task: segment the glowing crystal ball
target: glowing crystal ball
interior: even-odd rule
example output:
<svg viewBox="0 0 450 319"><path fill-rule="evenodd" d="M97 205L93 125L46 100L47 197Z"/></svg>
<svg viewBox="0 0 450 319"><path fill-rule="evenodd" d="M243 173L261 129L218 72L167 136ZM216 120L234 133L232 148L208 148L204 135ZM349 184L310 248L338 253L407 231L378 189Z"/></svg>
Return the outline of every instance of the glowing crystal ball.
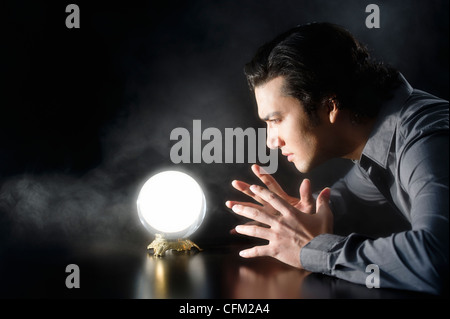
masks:
<svg viewBox="0 0 450 319"><path fill-rule="evenodd" d="M188 237L196 231L203 221L206 211L206 200L203 192L200 186L192 177L185 173L178 171L163 171L151 177L143 186L138 196L137 202L138 214L141 222L151 233L163 235L166 239L175 239Z"/></svg>

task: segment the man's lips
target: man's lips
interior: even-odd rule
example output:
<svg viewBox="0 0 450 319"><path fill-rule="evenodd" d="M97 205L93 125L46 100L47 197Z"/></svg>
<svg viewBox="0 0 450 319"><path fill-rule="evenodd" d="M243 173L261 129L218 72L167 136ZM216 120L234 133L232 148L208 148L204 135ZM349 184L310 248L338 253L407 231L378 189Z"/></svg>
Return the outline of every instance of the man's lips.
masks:
<svg viewBox="0 0 450 319"><path fill-rule="evenodd" d="M292 162L294 155L293 153L282 153L282 155L287 156L287 160L290 162Z"/></svg>

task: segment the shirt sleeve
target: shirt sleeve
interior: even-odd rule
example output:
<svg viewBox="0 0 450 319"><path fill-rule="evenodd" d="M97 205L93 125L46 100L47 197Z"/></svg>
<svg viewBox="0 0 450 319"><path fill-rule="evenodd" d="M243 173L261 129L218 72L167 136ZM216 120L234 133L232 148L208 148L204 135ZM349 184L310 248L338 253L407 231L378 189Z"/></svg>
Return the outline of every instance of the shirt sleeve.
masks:
<svg viewBox="0 0 450 319"><path fill-rule="evenodd" d="M362 202L366 205L375 206L380 206L386 204L387 202L383 195L378 190L358 165L354 165L352 169L347 173L345 177L341 179L333 185L331 189L330 204L334 217L335 223L339 223L343 220L348 219L350 214L357 214L354 208L356 206Z"/></svg>
<svg viewBox="0 0 450 319"><path fill-rule="evenodd" d="M439 133L424 135L408 144L402 152L399 161L399 182L411 201L410 213L411 219L411 230L395 233L389 236L375 239L359 234L353 233L348 236L325 234L318 236L303 247L300 253L301 264L309 271L322 273L364 285L370 272L366 272L366 267L371 264L377 265L380 272L380 287L412 290L436 294L440 294L447 284L448 276L449 239L448 228L449 206L448 165L449 161L448 144L448 130ZM355 167L345 179L339 183L332 209L336 209L339 214L346 210L345 199L345 192L365 189L367 184ZM364 191L356 191L357 195ZM380 198L372 197L375 201Z"/></svg>

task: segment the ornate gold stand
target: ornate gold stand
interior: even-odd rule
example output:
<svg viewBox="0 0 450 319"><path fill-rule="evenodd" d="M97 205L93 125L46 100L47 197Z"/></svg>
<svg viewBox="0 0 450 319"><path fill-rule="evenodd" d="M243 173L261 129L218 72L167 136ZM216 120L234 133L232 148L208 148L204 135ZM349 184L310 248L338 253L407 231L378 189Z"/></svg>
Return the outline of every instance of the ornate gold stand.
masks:
<svg viewBox="0 0 450 319"><path fill-rule="evenodd" d="M164 236L160 234L156 234L156 238L149 244L147 248L148 250L153 249L153 255L159 257L164 255L167 250L186 251L190 251L192 247L196 247L199 251L203 251L200 247L190 240L188 239L180 239L171 241L164 238Z"/></svg>

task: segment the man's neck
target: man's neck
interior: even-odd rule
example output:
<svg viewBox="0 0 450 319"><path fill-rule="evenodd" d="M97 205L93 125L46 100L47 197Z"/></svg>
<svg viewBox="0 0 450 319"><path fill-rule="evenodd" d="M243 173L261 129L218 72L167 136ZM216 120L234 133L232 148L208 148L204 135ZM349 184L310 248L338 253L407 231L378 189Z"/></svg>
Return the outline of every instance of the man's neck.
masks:
<svg viewBox="0 0 450 319"><path fill-rule="evenodd" d="M362 153L372 131L375 123L375 118L371 119L368 119L363 122L354 124L352 123L347 135L347 139L350 146L350 152L341 157L353 160L360 160Z"/></svg>

